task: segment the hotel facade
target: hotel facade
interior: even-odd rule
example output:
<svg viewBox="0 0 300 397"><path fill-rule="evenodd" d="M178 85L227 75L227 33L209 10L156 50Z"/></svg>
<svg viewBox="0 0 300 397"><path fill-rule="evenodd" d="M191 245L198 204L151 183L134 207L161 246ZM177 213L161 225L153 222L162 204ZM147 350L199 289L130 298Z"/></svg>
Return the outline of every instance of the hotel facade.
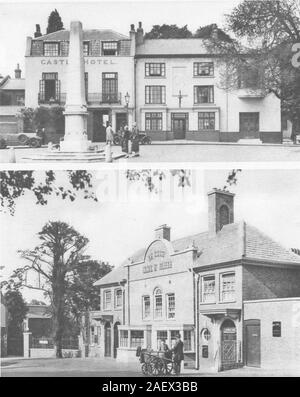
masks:
<svg viewBox="0 0 300 397"><path fill-rule="evenodd" d="M123 123L128 123L130 127L136 121L140 131L145 132L154 140L168 140L179 139L222 142L235 142L241 139L257 139L263 142L282 143L280 101L272 94L265 95L260 89L249 89L243 80L236 90L226 90L222 88L220 64L216 55L209 54L202 39L145 39L141 22L137 29L132 24L128 37L110 30L85 30L83 34L83 48L85 67L85 75L86 99L89 112L87 130L89 138L93 141L105 141L105 121L111 121L113 129L117 131ZM26 49L26 96L25 103L27 107L64 105L66 98L66 75L68 68L68 55L69 33L66 29L43 36L36 32L34 38L28 37Z"/></svg>
<svg viewBox="0 0 300 397"><path fill-rule="evenodd" d="M214 190L208 194L208 231L176 240L171 240L171 228L165 225L156 228L153 240L118 267L94 284L99 288L101 306L99 311L90 312L81 345L87 356L100 357L113 357L121 361L136 360L136 348L139 346L157 351L161 340L165 339L170 348L174 344L176 334L180 332L184 345L184 366L202 371L221 371L246 365L265 368L295 368L300 363L300 323L299 319L300 295L300 257L277 243L254 227L244 222L234 222L234 195L226 191Z"/></svg>

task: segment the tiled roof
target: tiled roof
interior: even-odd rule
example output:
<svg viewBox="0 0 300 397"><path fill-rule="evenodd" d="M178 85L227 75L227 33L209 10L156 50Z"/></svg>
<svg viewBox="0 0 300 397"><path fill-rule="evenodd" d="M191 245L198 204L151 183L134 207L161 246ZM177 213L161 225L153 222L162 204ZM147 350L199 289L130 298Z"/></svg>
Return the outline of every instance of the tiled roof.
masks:
<svg viewBox="0 0 300 397"><path fill-rule="evenodd" d="M22 78L18 79L11 79L11 78L7 80L1 87L2 90L25 90L25 79Z"/></svg>
<svg viewBox="0 0 300 397"><path fill-rule="evenodd" d="M144 40L143 44L137 46L136 55L182 55L193 54L197 55L202 54L207 54L208 52L204 44L203 39L193 38L187 39L148 39Z"/></svg>
<svg viewBox="0 0 300 397"><path fill-rule="evenodd" d="M124 264L123 264L116 268L114 268L114 269L99 280L94 283L94 286L98 286L111 284L118 283L123 280L126 279L126 269L124 266Z"/></svg>
<svg viewBox="0 0 300 397"><path fill-rule="evenodd" d="M51 316L50 307L46 305L29 305L27 306L29 310L26 316L28 318L50 318Z"/></svg>
<svg viewBox="0 0 300 397"><path fill-rule="evenodd" d="M129 40L129 37L114 31L110 29L92 29L88 30L83 30L83 40L89 41L90 40L99 40L103 41L110 40L116 41L121 40ZM69 41L69 30L61 30L48 34L33 39L40 41L40 40L44 41L45 40L50 41L54 40L55 41Z"/></svg>
<svg viewBox="0 0 300 397"><path fill-rule="evenodd" d="M210 234L206 232L171 241L175 252L179 252L188 248L193 245L199 250L199 256L194 263L194 268L219 264L243 259L247 259L277 263L295 264L300 266L300 256L295 254L260 231L256 228L242 221L224 226L221 231L216 234ZM94 285L103 285L121 281L126 278L125 264L129 262L127 260L119 267L115 269L96 283ZM146 251L146 247L135 252L130 259L133 263L142 262Z"/></svg>

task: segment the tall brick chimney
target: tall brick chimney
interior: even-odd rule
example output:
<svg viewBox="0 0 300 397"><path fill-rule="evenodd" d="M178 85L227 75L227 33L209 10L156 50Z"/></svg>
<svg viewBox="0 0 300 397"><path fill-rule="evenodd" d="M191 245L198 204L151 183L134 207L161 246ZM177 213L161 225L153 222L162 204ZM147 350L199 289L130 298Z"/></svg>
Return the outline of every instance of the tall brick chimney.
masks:
<svg viewBox="0 0 300 397"><path fill-rule="evenodd" d="M40 25L38 24L36 24L36 30L34 34L35 39L36 38L42 36L41 30L40 29Z"/></svg>
<svg viewBox="0 0 300 397"><path fill-rule="evenodd" d="M158 239L164 239L170 241L170 227L165 224L164 224L155 229L155 238Z"/></svg>
<svg viewBox="0 0 300 397"><path fill-rule="evenodd" d="M138 25L137 32L137 36L136 41L137 39L137 45L143 44L144 38L144 31L142 27L142 22L139 22Z"/></svg>
<svg viewBox="0 0 300 397"><path fill-rule="evenodd" d="M135 26L136 25L132 24L130 26L129 38L130 36L130 55L133 56L135 55L136 47L136 35Z"/></svg>
<svg viewBox="0 0 300 397"><path fill-rule="evenodd" d="M14 70L15 74L15 79L20 79L21 77L21 68L20 70L19 64L17 64L17 68Z"/></svg>
<svg viewBox="0 0 300 397"><path fill-rule="evenodd" d="M217 24L213 24L212 27L212 29L211 36L213 40L218 40L218 28Z"/></svg>
<svg viewBox="0 0 300 397"><path fill-rule="evenodd" d="M208 193L208 227L209 233L214 234L218 233L222 228L226 224L234 223L234 194L220 189L214 189Z"/></svg>

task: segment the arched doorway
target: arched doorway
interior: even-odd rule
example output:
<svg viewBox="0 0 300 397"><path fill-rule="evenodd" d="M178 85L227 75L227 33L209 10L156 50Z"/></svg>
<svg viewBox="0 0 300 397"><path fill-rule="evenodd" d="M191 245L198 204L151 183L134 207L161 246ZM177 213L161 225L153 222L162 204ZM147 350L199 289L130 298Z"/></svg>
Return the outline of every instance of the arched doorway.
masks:
<svg viewBox="0 0 300 397"><path fill-rule="evenodd" d="M116 322L114 325L114 358L118 357L117 356L117 349L119 346L119 338L118 327L120 324L120 322Z"/></svg>
<svg viewBox="0 0 300 397"><path fill-rule="evenodd" d="M111 324L110 322L106 322L105 327L105 349L104 353L105 357L111 357Z"/></svg>
<svg viewBox="0 0 300 397"><path fill-rule="evenodd" d="M221 370L231 369L236 367L237 355L237 340L236 327L233 321L228 319L222 323L221 328Z"/></svg>

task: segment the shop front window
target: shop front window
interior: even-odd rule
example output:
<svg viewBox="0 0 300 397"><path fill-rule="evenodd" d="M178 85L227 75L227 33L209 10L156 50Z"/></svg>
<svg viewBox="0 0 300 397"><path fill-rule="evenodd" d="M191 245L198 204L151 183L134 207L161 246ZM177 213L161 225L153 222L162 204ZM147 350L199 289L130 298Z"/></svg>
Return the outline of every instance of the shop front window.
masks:
<svg viewBox="0 0 300 397"><path fill-rule="evenodd" d="M184 345L184 351L192 351L192 331L190 330L185 330L184 333L184 337L183 341Z"/></svg>
<svg viewBox="0 0 300 397"><path fill-rule="evenodd" d="M168 337L168 332L165 330L161 331L157 331L157 350L159 350L160 346L162 341L166 341L167 343Z"/></svg>
<svg viewBox="0 0 300 397"><path fill-rule="evenodd" d="M120 347L128 347L128 330L120 330Z"/></svg>
<svg viewBox="0 0 300 397"><path fill-rule="evenodd" d="M228 273L226 274L222 274L221 277L221 299L223 302L234 301L235 301L236 296L235 295L235 274L233 273Z"/></svg>
<svg viewBox="0 0 300 397"><path fill-rule="evenodd" d="M131 347L135 348L139 346L143 346L144 340L144 331L138 330L131 330Z"/></svg>
<svg viewBox="0 0 300 397"><path fill-rule="evenodd" d="M154 317L157 318L161 318L162 316L163 311L162 304L163 303L162 298L162 292L160 289L156 289L154 296L154 303L155 301L154 308Z"/></svg>
<svg viewBox="0 0 300 397"><path fill-rule="evenodd" d="M149 112L145 113L145 127L146 131L161 131L162 129L162 113L160 112Z"/></svg>
<svg viewBox="0 0 300 397"><path fill-rule="evenodd" d="M179 333L180 334L179 330L171 330L170 333L171 344L171 348L173 348L176 342L176 337Z"/></svg>
<svg viewBox="0 0 300 397"><path fill-rule="evenodd" d="M200 131L214 131L215 129L215 112L199 112L198 115L198 127Z"/></svg>

